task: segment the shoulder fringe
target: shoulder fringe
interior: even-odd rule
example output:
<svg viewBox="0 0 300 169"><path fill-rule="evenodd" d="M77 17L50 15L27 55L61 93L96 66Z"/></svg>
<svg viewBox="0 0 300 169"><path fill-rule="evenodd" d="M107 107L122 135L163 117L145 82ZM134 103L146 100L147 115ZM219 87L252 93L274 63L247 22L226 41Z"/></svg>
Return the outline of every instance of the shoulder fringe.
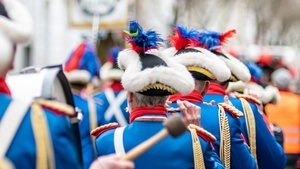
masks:
<svg viewBox="0 0 300 169"><path fill-rule="evenodd" d="M90 132L91 135L97 138L103 133L109 130L114 129L120 127L118 123L114 122L115 123L110 123L103 125L100 126L94 129Z"/></svg>
<svg viewBox="0 0 300 169"><path fill-rule="evenodd" d="M236 93L235 92L235 96L238 98L242 98L249 102L253 103L259 106L260 105L262 104L261 101L254 97L250 95Z"/></svg>
<svg viewBox="0 0 300 169"><path fill-rule="evenodd" d="M73 107L64 103L59 102L57 101L41 99L36 99L38 100L34 100L33 104L37 104L40 105L44 108L49 109L55 112L55 113L62 114L72 117L77 115L76 114L75 111Z"/></svg>
<svg viewBox="0 0 300 169"><path fill-rule="evenodd" d="M188 128L195 129L197 133L198 137L199 136L206 141L211 142L212 142L216 141L216 137L212 134L206 130L202 127L192 124L191 123L188 127Z"/></svg>
<svg viewBox="0 0 300 169"><path fill-rule="evenodd" d="M219 106L223 107L226 112L231 114L234 118L236 118L244 116L242 112L233 106L229 104L225 103L219 103Z"/></svg>

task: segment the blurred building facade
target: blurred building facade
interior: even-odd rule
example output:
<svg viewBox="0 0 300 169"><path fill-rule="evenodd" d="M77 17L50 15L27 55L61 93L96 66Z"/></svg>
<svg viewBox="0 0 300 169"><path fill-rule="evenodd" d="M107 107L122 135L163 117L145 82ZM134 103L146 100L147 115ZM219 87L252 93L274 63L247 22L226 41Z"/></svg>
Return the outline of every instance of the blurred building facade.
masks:
<svg viewBox="0 0 300 169"><path fill-rule="evenodd" d="M69 55L71 50L82 40L82 35L92 36L92 27L73 27L69 24L71 19L69 15L70 9L79 8L70 4L70 2L75 2L80 3L85 2L86 10L91 11L99 9L104 10L100 5L107 6L120 3L124 1L128 4L128 19L137 19L145 29L151 28L161 33L164 38L172 32L171 26L175 24L187 25L189 28L214 30L223 32L232 29L237 29L238 35L229 42L229 48L232 48L238 55L246 55L253 59L262 51L266 48L272 53L278 51L290 66L295 67L295 72L300 72L300 49L299 45L300 39L300 11L300 1L296 0L284 1L286 0L267 0L263 1L255 0L247 0L243 1L235 0L163 0L165 1L158 0L87 0L20 0L30 11L34 19L35 34L30 44L19 48L17 53L16 66L14 72L16 72L22 68L30 65L37 66L43 66L63 63ZM120 26L111 30L120 32L126 25ZM103 34L107 34L107 31L102 31L102 27L99 27ZM122 9L115 9L116 12L122 12ZM93 20L93 16L90 16L90 20Z"/></svg>

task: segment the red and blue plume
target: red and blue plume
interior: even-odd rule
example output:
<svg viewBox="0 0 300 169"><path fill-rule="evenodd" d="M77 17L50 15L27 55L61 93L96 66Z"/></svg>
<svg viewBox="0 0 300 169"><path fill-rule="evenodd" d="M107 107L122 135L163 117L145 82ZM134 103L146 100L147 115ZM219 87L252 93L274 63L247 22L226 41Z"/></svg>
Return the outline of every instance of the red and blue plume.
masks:
<svg viewBox="0 0 300 169"><path fill-rule="evenodd" d="M144 31L137 21L134 20L129 22L129 29L128 31L124 31L125 33L126 40L132 45L132 49L138 53L140 54L145 52L150 49L158 49L159 45L163 42L163 39L159 37L159 34L152 30Z"/></svg>
<svg viewBox="0 0 300 169"><path fill-rule="evenodd" d="M202 47L207 49L211 51L214 50L218 49L222 47L227 43L228 39L232 37L236 34L236 30L232 29L234 30L230 30L224 33L214 32L216 31L201 30L199 31L199 35L197 39L197 43L196 46Z"/></svg>
<svg viewBox="0 0 300 169"><path fill-rule="evenodd" d="M187 29L189 28L181 26L177 26L173 28L174 32L174 35L168 36L169 40L173 46L174 46L176 50L180 50L184 48L186 48L192 46L193 41L195 41L196 40L198 36L198 32L197 31L193 29L189 30Z"/></svg>
<svg viewBox="0 0 300 169"><path fill-rule="evenodd" d="M115 66L118 67L116 66L117 64L117 59L119 52L123 49L120 47L116 46L111 48L110 48L107 53L107 61L111 63Z"/></svg>
<svg viewBox="0 0 300 169"><path fill-rule="evenodd" d="M70 72L73 70L85 70L89 72L90 73L92 78L96 76L98 77L99 76L100 62L95 52L94 46L86 42L81 42L77 47L72 53L65 64L65 70L66 72Z"/></svg>
<svg viewBox="0 0 300 169"><path fill-rule="evenodd" d="M250 72L251 76L251 81L255 82L257 82L255 83L260 82L260 79L261 81L263 75L263 71L261 67L259 67L256 63L248 61L244 63Z"/></svg>

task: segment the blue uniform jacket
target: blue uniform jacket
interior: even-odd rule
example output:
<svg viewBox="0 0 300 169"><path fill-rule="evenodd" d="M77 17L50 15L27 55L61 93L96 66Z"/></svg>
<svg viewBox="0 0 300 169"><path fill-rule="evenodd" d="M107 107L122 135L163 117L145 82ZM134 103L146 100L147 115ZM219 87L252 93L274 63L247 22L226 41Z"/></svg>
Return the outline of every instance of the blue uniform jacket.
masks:
<svg viewBox="0 0 300 169"><path fill-rule="evenodd" d="M255 161L253 157L250 153L248 146L244 144L244 142L242 138L241 137L241 130L239 126L239 120L232 117L230 114L226 113L229 123L230 131L231 145L231 149L230 153L231 153L230 165L232 169L255 169L256 165ZM205 129L214 135L217 139L213 144L215 150L219 155L220 145L220 130L219 117L218 119L219 113L219 108L216 106L211 106L203 104L199 102L191 102L194 104L200 107L201 107L201 118L200 123L203 127ZM178 107L176 103L173 103L169 106L174 107Z"/></svg>
<svg viewBox="0 0 300 169"><path fill-rule="evenodd" d="M78 154L76 150L75 139L66 116L58 115L46 109L44 109L48 121L48 125L51 136L52 146L53 144L54 153L55 165L57 169L64 169L69 168L76 169L81 168L79 163ZM16 169L31 169L36 168L36 148L35 141L32 128L30 116L30 108L25 115L15 136L6 154L6 158L8 158L14 165ZM0 122L8 106L12 99L7 95L0 93ZM1 137L0 140L1 143Z"/></svg>
<svg viewBox="0 0 300 169"><path fill-rule="evenodd" d="M128 123L129 125L129 114L130 113L126 112L127 103L126 94L127 93L125 90L119 91L115 91L111 90L113 94L113 98L114 98L112 103L111 102L108 101L107 94L104 89L104 91L98 93L94 95L94 98L95 102L101 105L101 110L100 110L104 115L105 116L105 120L109 123L116 122L121 126L126 126ZM119 98L121 103L119 104L117 104L116 98ZM113 107L117 108L111 111L107 109L109 109L109 108L109 107ZM113 103L117 105L111 105Z"/></svg>
<svg viewBox="0 0 300 169"><path fill-rule="evenodd" d="M88 104L87 100L75 94L73 94L75 105L77 107L81 110L83 114L83 118L81 122L79 124L80 135L81 139L81 143L83 156L83 160L84 168L87 169L89 168L95 157L94 156L94 149L92 144L93 144L91 139L90 132L92 130L90 127L90 117ZM104 118L104 116L102 112L99 110L101 109L100 105L96 104L95 105L97 116L97 126L102 125L107 123Z"/></svg>
<svg viewBox="0 0 300 169"><path fill-rule="evenodd" d="M191 135L188 131L182 135L176 138L169 136L159 142L143 154L134 160L135 166L136 169L193 169L194 165L193 153ZM134 122L125 127L123 138L124 146L125 151L127 152L139 144L143 142L160 131L163 127L163 121L134 121ZM96 142L97 150L100 156L115 153L114 142L114 135L115 129L113 129L105 132L97 138ZM205 162L205 167L208 169L212 168L215 169L224 168L218 157L214 151L213 152L210 144L199 138L201 141L201 145Z"/></svg>
<svg viewBox="0 0 300 169"><path fill-rule="evenodd" d="M255 121L256 125L256 141L257 157L258 165L259 169L284 169L285 167L286 161L286 157L282 148L276 141L274 137L272 136L265 123L262 116L259 112L257 106L254 104L250 103L250 105L254 114ZM214 99L216 103L219 103L224 102L224 95L220 94L206 94L204 97L204 101L208 102ZM245 138L249 144L248 136L245 119L246 118L242 117L240 119L241 124L241 129ZM242 105L239 99L231 97L229 97L230 102L238 109L242 112L244 112L243 111Z"/></svg>

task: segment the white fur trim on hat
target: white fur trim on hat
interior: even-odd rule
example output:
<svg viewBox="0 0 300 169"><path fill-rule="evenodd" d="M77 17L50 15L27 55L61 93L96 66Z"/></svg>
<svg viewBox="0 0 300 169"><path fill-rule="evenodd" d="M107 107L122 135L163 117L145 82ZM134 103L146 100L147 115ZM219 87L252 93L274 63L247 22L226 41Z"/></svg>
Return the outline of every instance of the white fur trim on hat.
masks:
<svg viewBox="0 0 300 169"><path fill-rule="evenodd" d="M159 66L151 68L147 68L141 71L142 67L140 60L140 56L134 51L129 49L125 49L119 53L118 58L118 64L121 69L126 69L122 77L122 84L125 89L132 92L138 92L142 90L142 89L150 84L161 83L165 85L169 86L174 89L178 92L183 94L187 94L191 92L194 88L194 81L191 75L184 66L178 63L169 57L165 56L162 52L155 49L150 50L145 53L152 54L162 59L169 67L163 66Z"/></svg>
<svg viewBox="0 0 300 169"><path fill-rule="evenodd" d="M0 75L6 74L9 68L9 63L11 63L11 60L13 56L13 46L14 44L27 42L31 37L33 32L33 27L32 20L27 10L26 9L19 1L15 0L4 0L2 2L9 17L9 19L3 16L0 16L0 71Z"/></svg>
<svg viewBox="0 0 300 169"><path fill-rule="evenodd" d="M175 56L174 59L184 66L194 66L206 69L207 70L213 74L217 81L222 82L223 82L229 79L231 74L230 70L228 68L221 59L211 52L207 50L202 48L195 47L193 48L201 52L193 52L181 53ZM164 53L169 56L173 56L177 52L174 47L172 47L165 50Z"/></svg>
<svg viewBox="0 0 300 169"><path fill-rule="evenodd" d="M226 93L234 92L238 91L236 92L244 92L245 88L247 87L246 83L245 83L241 81L236 81L238 82L229 82L228 86L226 90Z"/></svg>
<svg viewBox="0 0 300 169"><path fill-rule="evenodd" d="M85 70L80 70L77 69L73 70L69 72L65 72L65 74L67 78L70 83L76 83L85 84L89 83L89 82L91 78L91 76L89 72Z"/></svg>
<svg viewBox="0 0 300 169"><path fill-rule="evenodd" d="M266 87L264 91L263 97L262 98L262 102L265 104L269 103L276 104L280 101L280 94L278 88L269 85L269 86Z"/></svg>
<svg viewBox="0 0 300 169"><path fill-rule="evenodd" d="M277 88L273 86L270 86L270 85L264 88L260 85L252 82L247 84L247 88L252 91L259 94L260 96L260 100L263 104L267 104L270 103L275 104L280 100L280 96L279 92Z"/></svg>
<svg viewBox="0 0 300 169"><path fill-rule="evenodd" d="M6 33L11 38L14 43L24 43L28 41L31 37L33 32L33 24L32 19L28 11L27 10L19 1L15 0L5 0L2 2L9 17L9 19L2 16L0 16L0 29Z"/></svg>
<svg viewBox="0 0 300 169"><path fill-rule="evenodd" d="M123 70L117 68L113 68L113 63L109 62L104 63L100 70L100 76L102 80L116 80L120 81L122 76L124 72Z"/></svg>
<svg viewBox="0 0 300 169"><path fill-rule="evenodd" d="M227 53L223 53L227 58L221 55L219 55L220 57L225 63L230 70L233 75L240 80L244 82L249 82L251 78L251 76L250 72L246 66L240 61L231 55Z"/></svg>

